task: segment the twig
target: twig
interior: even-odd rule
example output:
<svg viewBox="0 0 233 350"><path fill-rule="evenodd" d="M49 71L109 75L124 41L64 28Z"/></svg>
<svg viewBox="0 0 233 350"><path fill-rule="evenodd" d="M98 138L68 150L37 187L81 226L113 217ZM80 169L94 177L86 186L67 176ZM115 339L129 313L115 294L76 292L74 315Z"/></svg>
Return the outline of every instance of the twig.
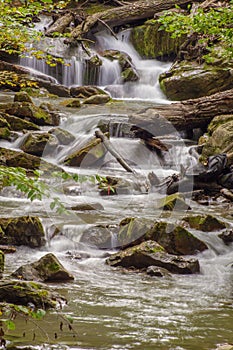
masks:
<svg viewBox="0 0 233 350"><path fill-rule="evenodd" d="M118 38L114 32L113 31L108 24L99 18L97 18L97 22L98 21L101 23L109 30L116 40L118 40Z"/></svg>

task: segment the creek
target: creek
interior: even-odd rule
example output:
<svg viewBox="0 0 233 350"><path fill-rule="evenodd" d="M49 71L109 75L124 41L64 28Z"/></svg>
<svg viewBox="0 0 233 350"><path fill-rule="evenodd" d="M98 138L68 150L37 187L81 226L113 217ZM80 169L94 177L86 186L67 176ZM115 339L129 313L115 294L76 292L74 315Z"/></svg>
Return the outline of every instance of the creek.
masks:
<svg viewBox="0 0 233 350"><path fill-rule="evenodd" d="M104 60L104 64L98 73L98 85L110 92L116 101L104 106L82 106L80 110L63 108L63 115L60 127L73 133L77 139L71 144L43 157L56 165L60 165L65 156L92 137L100 121L108 123L112 143L121 155L130 162L137 171L137 175L127 173L109 153L99 165L87 167L84 160L80 168L63 167L69 171L84 174L114 175L129 180L133 183L140 181L141 187L115 196L100 196L97 186L89 182L77 183L69 194L65 194L66 184L55 183L54 187L60 187L60 195L68 207L80 203L100 203L104 208L91 211L74 211L69 214L57 214L49 208L47 200L31 202L13 191L2 193L0 199L2 216L37 215L41 218L49 240L45 247L34 250L21 246L15 254L6 256L6 275L21 265L38 259L48 252L53 252L63 264L75 277L75 282L50 286L68 298L68 303L61 312L52 311L42 320L44 332L31 323L16 318L16 330L9 335L15 345L30 345L32 349L61 349L79 350L83 349L122 350L129 349L148 350L152 349L171 350L181 350L214 349L218 343L233 342L232 330L233 308L233 270L231 266L233 261L232 246L226 246L218 236L219 232L204 233L193 229L192 233L207 243L209 249L197 255L201 268L201 273L193 275L173 275L167 278L153 278L141 273L116 269L105 264L105 258L114 248L114 236L111 246L106 246L104 250L98 250L80 241L81 234L88 228L106 224L118 224L123 218L135 216L155 220L161 218L178 223L187 212L174 211L169 213L156 209L156 202L162 195L152 190L147 191L146 176L153 170L161 179L180 171L180 164L186 165L195 164L196 160L189 151L192 144L175 132L172 138L166 140L172 146L163 160L144 146L140 140L124 137L123 132L129 115L159 103L169 103L160 91L158 84L158 75L171 65L153 60L142 60L128 42L128 32L120 33L118 41L101 32L98 37L98 51L111 48L127 52L131 57L135 66L140 73L140 81L123 84L119 77L119 68L117 63ZM69 58L70 67L64 67L62 72L55 73L52 77L69 86L83 84L85 63L73 56ZM209 213L219 216L231 226L232 220L232 213L227 204L210 201L207 206L202 206L188 198L193 213ZM44 63L26 59L20 63L46 74L50 73ZM64 326L61 332L59 313L72 316L74 332ZM12 143L0 141L2 146L18 149L22 138ZM51 239L56 226L63 233ZM12 94L3 94L2 97L11 100ZM59 105L60 99L49 102ZM37 335L33 341L33 332Z"/></svg>

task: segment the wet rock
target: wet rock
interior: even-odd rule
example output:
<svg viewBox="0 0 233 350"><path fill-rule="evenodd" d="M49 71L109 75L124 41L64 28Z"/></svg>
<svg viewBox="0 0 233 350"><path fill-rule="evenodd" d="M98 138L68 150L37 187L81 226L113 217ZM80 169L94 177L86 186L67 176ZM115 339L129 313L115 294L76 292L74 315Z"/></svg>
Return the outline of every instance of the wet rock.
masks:
<svg viewBox="0 0 233 350"><path fill-rule="evenodd" d="M222 239L225 244L228 245L233 242L233 230L227 230L218 235L218 237Z"/></svg>
<svg viewBox="0 0 233 350"><path fill-rule="evenodd" d="M184 221L192 228L206 232L208 232L220 230L226 228L226 224L220 220L215 217L211 215L194 215L196 216L192 216L184 217L183 220Z"/></svg>
<svg viewBox="0 0 233 350"><path fill-rule="evenodd" d="M59 125L59 116L53 113L50 113L42 108L39 107L31 103L25 102L15 102L5 110L7 114L8 113L24 119L26 119L36 124L41 126L48 125L56 126Z"/></svg>
<svg viewBox="0 0 233 350"><path fill-rule="evenodd" d="M71 207L72 210L79 211L87 211L100 210L104 210L104 207L99 203L80 203L76 204L77 205Z"/></svg>
<svg viewBox="0 0 233 350"><path fill-rule="evenodd" d="M82 234L80 240L80 242L84 243L93 247L96 247L100 249L110 249L115 247L114 244L114 236L115 238L118 231L118 227L115 225L96 225L98 226L93 226L86 229Z"/></svg>
<svg viewBox="0 0 233 350"><path fill-rule="evenodd" d="M52 83L52 82L40 79L37 78L36 80L37 86L41 87L39 88L44 88L51 94L55 95L59 97L69 97L70 95L70 90L66 86L59 84Z"/></svg>
<svg viewBox="0 0 233 350"><path fill-rule="evenodd" d="M18 305L22 305L26 306L31 302L35 307L44 309L53 308L57 307L62 301L63 303L65 299L55 292L51 290L45 285L41 283L31 282L33 281L8 280L0 280L0 300L4 302Z"/></svg>
<svg viewBox="0 0 233 350"><path fill-rule="evenodd" d="M135 48L142 57L151 59L155 58L160 59L174 59L178 52L181 44L184 42L185 38L183 35L183 37L172 39L171 34L163 30L159 30L159 25L158 21L153 19L147 21L142 25L133 27L130 38Z"/></svg>
<svg viewBox="0 0 233 350"><path fill-rule="evenodd" d="M13 273L12 272L12 277L18 278L26 280L31 280L41 282L64 282L74 280L74 276L67 271L64 267L59 261L56 256L50 253L44 256L36 262L24 265L19 268Z"/></svg>
<svg viewBox="0 0 233 350"><path fill-rule="evenodd" d="M58 141L56 137L54 135L47 133L29 133L25 138L22 145L21 144L21 149L25 152L33 155L41 157L44 153L44 155L48 154L51 155L54 151L58 145Z"/></svg>
<svg viewBox="0 0 233 350"><path fill-rule="evenodd" d="M60 128L54 128L50 130L49 129L49 134L55 135L59 142L59 143L63 145L67 145L71 143L75 140L75 136L68 131Z"/></svg>
<svg viewBox="0 0 233 350"><path fill-rule="evenodd" d="M31 130L40 130L40 127L33 123L29 121L7 114L5 114L5 118L9 124L12 130L16 131Z"/></svg>
<svg viewBox="0 0 233 350"><path fill-rule="evenodd" d="M164 222L156 222L150 230L146 233L145 238L150 240L154 240L164 247L167 252L171 254L182 255L191 255L196 254L205 250L208 248L205 243L200 240L182 226L177 226L173 224L169 224Z"/></svg>
<svg viewBox="0 0 233 350"><path fill-rule="evenodd" d="M159 81L162 90L169 99L174 100L184 100L188 99L197 98L204 96L210 95L218 92L227 90L232 88L233 86L232 74L230 69L222 68L218 66L208 66L200 65L195 61L184 61L174 64L170 70L160 75Z"/></svg>
<svg viewBox="0 0 233 350"><path fill-rule="evenodd" d="M77 150L70 155L67 156L64 161L64 164L71 166L73 166L80 167L82 163L83 165L84 166L89 166L93 165L98 161L103 158L106 153L106 150L103 144L100 139L95 138L91 140L87 143L87 144L78 150Z"/></svg>
<svg viewBox="0 0 233 350"><path fill-rule="evenodd" d="M169 277L171 276L169 272L165 269L160 267L154 266L149 266L146 270L146 274L150 276L161 277Z"/></svg>
<svg viewBox="0 0 233 350"><path fill-rule="evenodd" d="M101 95L99 94L107 95L105 91L96 86L90 86L86 85L88 86L83 86L71 87L70 90L71 96L81 98L86 98L95 95Z"/></svg>
<svg viewBox="0 0 233 350"><path fill-rule="evenodd" d="M7 127L3 127L1 128L0 126L0 139L6 140L10 141L11 139L11 132Z"/></svg>
<svg viewBox="0 0 233 350"><path fill-rule="evenodd" d="M17 92L14 97L14 102L26 102L33 103L31 98L28 94L28 93L24 91L19 91L21 92Z"/></svg>
<svg viewBox="0 0 233 350"><path fill-rule="evenodd" d="M5 260L5 256L3 251L1 249L0 251L0 278L1 280L4 270Z"/></svg>
<svg viewBox="0 0 233 350"><path fill-rule="evenodd" d="M162 208L161 209L170 211L177 210L177 211L182 210L186 211L187 210L191 209L189 205L187 204L186 203L183 196L179 193L176 193L169 195L164 198L160 199L158 204L158 208Z"/></svg>
<svg viewBox="0 0 233 350"><path fill-rule="evenodd" d="M62 106L67 107L73 108L77 108L81 107L81 103L79 99L75 98L73 98L71 99L65 100L60 103Z"/></svg>
<svg viewBox="0 0 233 350"><path fill-rule="evenodd" d="M125 218L120 222L118 236L117 234L118 247L125 247L130 245L134 245L140 243L144 240L145 240L145 237L151 228L152 227L152 223L150 220L134 218Z"/></svg>
<svg viewBox="0 0 233 350"><path fill-rule="evenodd" d="M139 74L138 74L130 56L127 53L116 50L105 50L102 54L102 56L107 58L113 61L113 60L117 60L118 61L121 68L121 75L123 82L131 81L135 81L139 80Z"/></svg>
<svg viewBox="0 0 233 350"><path fill-rule="evenodd" d="M87 98L83 101L83 104L104 104L110 101L110 96L106 94L105 95L101 94L97 95L94 95Z"/></svg>
<svg viewBox="0 0 233 350"><path fill-rule="evenodd" d="M32 248L40 247L45 245L45 235L43 227L39 218L37 217L21 216L23 217L9 218L0 218L0 244L7 245L14 245L18 246L20 245L24 245L28 246Z"/></svg>
<svg viewBox="0 0 233 350"><path fill-rule="evenodd" d="M150 266L156 266L164 268L168 270L169 272L179 274L189 274L196 273L200 271L199 263L197 259L187 259L166 253L164 248L157 243L153 241L146 241L137 246L131 247L110 256L105 262L111 266L120 266L128 268L133 267L140 269L146 268Z"/></svg>

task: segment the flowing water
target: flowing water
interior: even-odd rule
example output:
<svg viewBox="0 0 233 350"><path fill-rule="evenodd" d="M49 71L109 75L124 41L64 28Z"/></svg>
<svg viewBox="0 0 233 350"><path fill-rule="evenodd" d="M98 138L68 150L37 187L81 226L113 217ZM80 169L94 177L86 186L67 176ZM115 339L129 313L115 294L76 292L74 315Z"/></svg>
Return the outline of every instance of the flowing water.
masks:
<svg viewBox="0 0 233 350"><path fill-rule="evenodd" d="M131 187L129 192L114 196L100 196L97 186L88 182L73 184L54 184L60 191L60 196L70 206L80 203L101 203L103 208L87 212L77 211L67 215L59 215L50 210L48 201L30 203L16 192L3 191L0 198L2 216L36 215L41 218L49 241L45 247L36 250L20 247L15 255L6 255L6 275L25 263L36 260L48 252L53 252L65 266L75 277L75 282L50 286L61 292L69 301L62 311L52 311L41 324L41 330L33 324L16 318L16 329L9 338L16 344L35 346L35 349L97 349L108 350L141 349L181 350L214 349L218 343L233 342L232 328L233 320L233 270L231 266L233 262L232 245L226 246L218 236L219 232L205 233L193 230L193 233L207 243L209 249L197 255L202 271L195 275L174 275L164 278L150 277L144 274L112 268L105 264L105 259L114 247L114 235L112 239L112 247L107 246L105 250L98 250L80 241L80 237L85 230L100 224L118 224L124 217L133 216L154 220L161 219L179 222L187 212L174 211L169 215L156 207L156 201L163 195L151 188L148 192L147 174L153 170L161 179L180 171L180 164L187 166L196 162L195 158L189 152L190 147L176 133L165 141L172 145L167 155L162 159L155 153L150 151L137 139L123 137L123 127L127 122L129 114L159 102L168 103L160 91L157 84L158 76L169 65L151 61L143 61L128 44L127 33L120 34L123 41L115 41L104 34L98 37L99 50L106 48L120 49L129 53L141 75L139 83L133 83L123 86L119 80L119 71L116 63L106 62L98 79L101 86L108 87L108 91L115 91L116 97L124 100L108 106L86 106L79 110L65 110L60 127L73 133L77 140L45 158L60 166L64 157L91 137L101 121L108 121L113 145L125 159L131 162L137 174L129 175L109 154L97 165L88 168L84 161L80 168L64 168L74 172L89 174L116 175L133 183L140 183L140 187ZM228 204L211 202L205 208L187 198L193 211L199 213L208 212L221 217L231 226L232 212ZM71 66L64 68L62 78L65 85L82 84L83 63L74 56L71 60ZM73 317L73 330L69 330L65 322L62 331L60 325L62 312ZM18 150L21 138L12 144L4 141L0 144ZM56 226L63 234L52 237ZM64 189L69 185L72 189L67 196ZM36 68L48 75L42 66Z"/></svg>

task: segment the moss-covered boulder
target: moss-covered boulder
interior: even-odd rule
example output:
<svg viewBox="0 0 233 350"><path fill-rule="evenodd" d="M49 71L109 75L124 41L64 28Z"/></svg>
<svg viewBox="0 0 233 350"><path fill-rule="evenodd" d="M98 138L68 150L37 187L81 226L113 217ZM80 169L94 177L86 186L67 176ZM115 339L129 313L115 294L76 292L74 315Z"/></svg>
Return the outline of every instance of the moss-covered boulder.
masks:
<svg viewBox="0 0 233 350"><path fill-rule="evenodd" d="M171 37L171 33L169 33L163 30L159 30L159 25L158 21L154 19L146 21L143 25L139 26L135 26L132 30L130 38L135 48L140 55L144 58L148 58L150 59L154 58L161 59L173 59L177 54L182 43L184 42L185 38L184 36L179 38L174 39Z"/></svg>
<svg viewBox="0 0 233 350"><path fill-rule="evenodd" d="M7 140L11 141L9 140L11 140L11 130L10 132L9 128L5 127L0 127L0 139Z"/></svg>
<svg viewBox="0 0 233 350"><path fill-rule="evenodd" d="M71 166L75 166L79 168L82 163L85 166L89 166L93 165L101 159L103 158L106 153L106 150L103 144L100 139L96 138L92 139L88 143L78 150L77 150L70 155L67 156L64 161L64 164Z"/></svg>
<svg viewBox="0 0 233 350"><path fill-rule="evenodd" d="M17 92L14 97L14 102L26 102L33 103L31 98L26 91L19 91L21 92Z"/></svg>
<svg viewBox="0 0 233 350"><path fill-rule="evenodd" d="M135 81L139 80L139 75L133 63L131 58L127 53L116 50L105 50L102 54L104 58L105 57L112 61L117 60L121 69L121 77L123 82Z"/></svg>
<svg viewBox="0 0 233 350"><path fill-rule="evenodd" d="M0 301L12 304L28 306L29 303L33 304L37 308L47 309L50 308L56 308L61 302L65 300L62 296L48 288L45 284L40 283L32 281L8 280L0 280Z"/></svg>
<svg viewBox="0 0 233 350"><path fill-rule="evenodd" d="M183 274L190 274L199 272L200 269L198 260L193 258L187 259L166 253L163 247L157 243L153 241L146 241L137 246L131 247L110 256L106 261L108 265L116 267L119 266L127 268L134 267L138 269L144 269L150 266L156 266L164 268L172 273Z"/></svg>
<svg viewBox="0 0 233 350"><path fill-rule="evenodd" d="M21 148L24 152L37 156L47 155L51 155L54 151L58 145L58 141L56 137L54 135L47 133L28 133L28 134L25 138L21 146Z"/></svg>
<svg viewBox="0 0 233 350"><path fill-rule="evenodd" d="M51 134L55 136L59 142L59 143L63 145L67 145L71 143L75 140L75 136L73 134L66 130L62 129L58 127L59 128L54 128L50 130L49 129L49 134Z"/></svg>
<svg viewBox="0 0 233 350"><path fill-rule="evenodd" d="M40 247L45 245L45 235L43 227L39 218L38 217L22 216L23 217L9 218L0 218L0 244L9 245L15 245L17 246L24 245L28 246L32 248Z"/></svg>
<svg viewBox="0 0 233 350"><path fill-rule="evenodd" d="M202 97L203 96L210 95L222 91L233 88L233 82L231 70L230 68L215 66L206 66L197 64L197 62L187 61L182 61L172 66L170 70L160 75L159 82L160 80L160 86L162 90L169 99L174 100L183 100Z"/></svg>
<svg viewBox="0 0 233 350"><path fill-rule="evenodd" d="M1 249L0 252L0 278L1 280L4 271L5 257L4 253Z"/></svg>
<svg viewBox="0 0 233 350"><path fill-rule="evenodd" d="M13 271L12 277L27 280L31 280L41 282L64 282L74 280L74 276L66 270L62 264L59 261L56 256L51 253L48 253L37 261L36 262L24 265L19 268L14 272Z"/></svg>
<svg viewBox="0 0 233 350"><path fill-rule="evenodd" d="M92 86L86 85L87 86L82 86L72 87L70 88L70 92L72 97L82 98L86 98L95 95L101 95L99 94L107 95L107 93L103 90L100 88L96 86Z"/></svg>
<svg viewBox="0 0 233 350"><path fill-rule="evenodd" d="M94 95L89 97L85 99L84 98L83 104L104 104L110 101L110 96L106 94L97 94L99 95Z"/></svg>
<svg viewBox="0 0 233 350"><path fill-rule="evenodd" d="M191 255L196 254L205 250L208 249L207 245L203 242L197 238L190 232L182 226L177 226L173 224L169 224L164 222L156 222L150 230L146 233L146 239L153 240L157 242L162 246L163 246L166 251L171 254L182 255Z"/></svg>
<svg viewBox="0 0 233 350"><path fill-rule="evenodd" d="M5 114L4 117L10 126L13 131L33 130L40 130L40 127L34 123L31 122L15 116L7 114Z"/></svg>
<svg viewBox="0 0 233 350"><path fill-rule="evenodd" d="M188 223L188 225L192 228L206 232L208 232L220 230L226 228L226 224L222 221L213 216L208 214L209 215L197 215L185 217L183 219L184 222Z"/></svg>
<svg viewBox="0 0 233 350"><path fill-rule="evenodd" d="M42 126L46 125L55 126L59 125L60 120L58 115L54 113L51 113L42 108L37 106L32 103L26 102L14 102L4 111L7 113L28 120L38 125Z"/></svg>
<svg viewBox="0 0 233 350"><path fill-rule="evenodd" d="M137 244L145 240L145 237L149 230L151 229L152 225L152 221L146 219L132 218L129 217L122 220L119 225L119 231L117 237L118 248L119 247L124 247Z"/></svg>

